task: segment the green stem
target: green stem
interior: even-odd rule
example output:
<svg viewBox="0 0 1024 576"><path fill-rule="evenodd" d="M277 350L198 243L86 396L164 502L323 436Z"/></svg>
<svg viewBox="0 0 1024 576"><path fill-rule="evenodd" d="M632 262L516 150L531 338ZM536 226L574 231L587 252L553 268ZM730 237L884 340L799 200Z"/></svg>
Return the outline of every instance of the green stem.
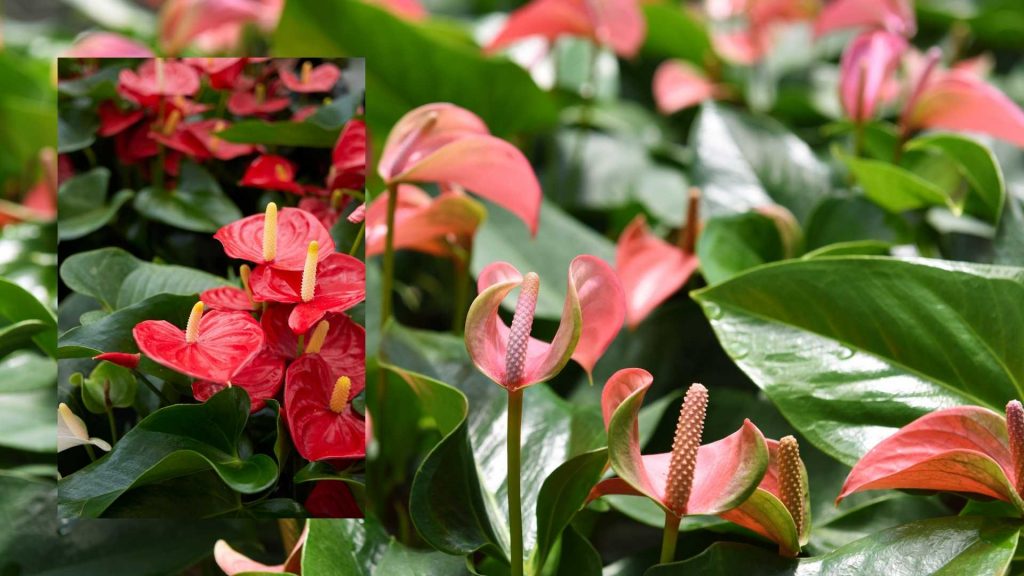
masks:
<svg viewBox="0 0 1024 576"><path fill-rule="evenodd" d="M394 284L394 237L395 215L397 208L398 194L397 185L389 185L386 220L386 234L383 258L383 267L381 317L381 327L383 328L392 315L392 303Z"/></svg>
<svg viewBox="0 0 1024 576"><path fill-rule="evenodd" d="M83 448L84 447L91 461L95 462L97 458L95 453L91 444L83 444Z"/></svg>
<svg viewBox="0 0 1024 576"><path fill-rule="evenodd" d="M521 460L521 427L523 396L522 389L508 392L507 439L507 445L508 505L511 542L510 560L511 564L511 576L523 576L523 549L520 464Z"/></svg>
<svg viewBox="0 0 1024 576"><path fill-rule="evenodd" d="M855 157L859 157L863 156L865 136L865 123L862 121L856 121L854 127L853 153Z"/></svg>
<svg viewBox="0 0 1024 576"><path fill-rule="evenodd" d="M348 253L351 256L355 256L358 251L363 239L365 232L365 218L360 226L355 239Z"/></svg>
<svg viewBox="0 0 1024 576"><path fill-rule="evenodd" d="M151 381L140 372L136 372L139 378L150 390L164 401L169 405L176 402L170 398L158 387Z"/></svg>
<svg viewBox="0 0 1024 576"><path fill-rule="evenodd" d="M456 336L461 336L464 331L466 319L469 281L468 270L471 254L468 250L463 253L456 253L453 259L454 273L454 280L455 284L454 291L452 330Z"/></svg>
<svg viewBox="0 0 1024 576"><path fill-rule="evenodd" d="M113 409L108 403L106 413L107 417L111 435L111 446L117 443L118 439L117 428L116 423L113 412Z"/></svg>
<svg viewBox="0 0 1024 576"><path fill-rule="evenodd" d="M660 561L661 564L672 562L675 557L675 552L681 518L671 513L666 513Z"/></svg>
<svg viewBox="0 0 1024 576"><path fill-rule="evenodd" d="M155 161L154 172L154 182L157 192L164 192L164 174L165 152L165 148L162 144L158 146L158 154Z"/></svg>

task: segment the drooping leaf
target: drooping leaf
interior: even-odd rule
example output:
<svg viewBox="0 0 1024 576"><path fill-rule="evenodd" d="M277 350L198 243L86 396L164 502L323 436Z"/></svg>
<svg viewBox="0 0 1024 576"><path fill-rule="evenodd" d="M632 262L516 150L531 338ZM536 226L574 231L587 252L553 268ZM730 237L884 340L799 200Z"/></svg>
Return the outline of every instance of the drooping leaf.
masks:
<svg viewBox="0 0 1024 576"><path fill-rule="evenodd" d="M796 428L819 448L850 465L879 441L921 415L945 406L977 404L999 410L1011 398L1019 398L1024 388L1024 358L1011 343L1024 340L1024 273L1021 269L919 259L911 260L851 256L794 261L760 267L713 287L695 293L726 352L771 399ZM996 311L988 301L1004 302ZM871 402L871 411L862 410L863 402Z"/></svg>
<svg viewBox="0 0 1024 576"><path fill-rule="evenodd" d="M272 458L263 454L241 457L238 444L249 413L249 399L243 388L235 387L225 389L203 404L169 406L152 413L122 437L110 453L91 464L62 479L59 484L59 511L62 517L99 517L127 490L210 469L235 491L250 494L266 489L277 479L278 469Z"/></svg>

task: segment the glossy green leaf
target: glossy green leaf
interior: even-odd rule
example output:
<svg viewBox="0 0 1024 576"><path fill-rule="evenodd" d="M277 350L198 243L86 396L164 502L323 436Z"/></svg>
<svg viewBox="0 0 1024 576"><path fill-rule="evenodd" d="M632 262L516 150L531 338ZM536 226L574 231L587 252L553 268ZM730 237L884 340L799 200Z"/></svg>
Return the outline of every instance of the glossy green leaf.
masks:
<svg viewBox="0 0 1024 576"><path fill-rule="evenodd" d="M60 276L62 281L75 292L89 296L99 301L109 310L114 310L117 306L117 296L126 277L133 271L139 267L142 261L120 248L111 247L73 254L62 261L60 268Z"/></svg>
<svg viewBox="0 0 1024 576"><path fill-rule="evenodd" d="M226 279L190 267L147 263L142 262L138 267L125 277L118 292L117 305L118 309L128 307L160 294L187 295L197 295L208 289L230 285Z"/></svg>
<svg viewBox="0 0 1024 576"><path fill-rule="evenodd" d="M414 549L404 546L393 539L385 550L376 567L375 574L387 574L391 576L419 576L427 574L441 574L455 576L468 575L465 559L435 551Z"/></svg>
<svg viewBox="0 0 1024 576"><path fill-rule="evenodd" d="M100 167L75 176L60 185L58 196L58 207L60 214L58 233L60 240L70 240L82 237L101 228L114 218L122 205L134 195L131 191L123 190L114 195L108 202L107 193L110 173L108 169Z"/></svg>
<svg viewBox="0 0 1024 576"><path fill-rule="evenodd" d="M176 189L160 190L150 187L140 190L134 201L134 208L145 217L190 231L204 233L214 233L222 226L241 218L242 214L233 201L222 190L218 182L203 168L190 161L184 161L181 166L179 180Z"/></svg>
<svg viewBox="0 0 1024 576"><path fill-rule="evenodd" d="M686 60L703 67L712 52L711 42L706 27L682 6L666 3L649 3L642 6L647 25L647 30L642 50L643 54L663 58L668 57Z"/></svg>
<svg viewBox="0 0 1024 576"><path fill-rule="evenodd" d="M812 213L804 229L805 248L812 250L839 243L859 241L881 241L893 244L909 243L912 239L909 227L899 216L888 212L861 195L854 196L830 197L822 201Z"/></svg>
<svg viewBox="0 0 1024 576"><path fill-rule="evenodd" d="M600 554L591 542L581 534L574 526L570 525L564 531L560 542L558 571L556 576L600 576L603 572L603 562Z"/></svg>
<svg viewBox="0 0 1024 576"><path fill-rule="evenodd" d="M323 148L332 148L337 140L339 131L326 129L312 123L304 122L269 122L261 120L246 120L235 124L217 133L218 137L231 142L266 145Z"/></svg>
<svg viewBox="0 0 1024 576"><path fill-rule="evenodd" d="M472 110L484 120L493 133L504 136L515 132L535 130L553 124L557 118L553 100L536 86L525 70L503 57L485 58L477 46L459 42L427 25L410 23L393 15L384 8L355 0L340 0L326 3L315 0L295 0L287 2L274 38L273 53L278 56L361 56L371 63L366 70L366 90L373 95L374 104L366 109L369 124L383 136L402 115L419 105L435 102L450 102Z"/></svg>
<svg viewBox="0 0 1024 576"><path fill-rule="evenodd" d="M13 323L26 322L43 324L46 328L34 332L31 336L32 341L43 351L52 356L56 356L56 318L50 311L31 294L21 287L0 277L0 319Z"/></svg>
<svg viewBox="0 0 1024 576"><path fill-rule="evenodd" d="M57 374L56 363L50 359L28 351L12 354L0 361L0 405L0 446L35 452L56 452L56 402L55 386Z"/></svg>
<svg viewBox="0 0 1024 576"><path fill-rule="evenodd" d="M773 220L756 212L712 218L705 223L698 240L697 251L702 274L709 284L717 284L748 269L766 263L784 259L783 246L777 226Z"/></svg>
<svg viewBox="0 0 1024 576"><path fill-rule="evenodd" d="M34 319L17 322L6 326L0 327L0 359L8 354L27 345L31 345L32 337L52 327L49 323Z"/></svg>
<svg viewBox="0 0 1024 576"><path fill-rule="evenodd" d="M837 256L865 255L886 256L890 255L891 244L883 241L867 240L843 242L827 245L807 253L802 256L803 259Z"/></svg>
<svg viewBox="0 0 1024 576"><path fill-rule="evenodd" d="M1000 411L1008 399L1024 396L1024 359L1014 343L1024 341L1024 269L927 260L900 260L877 257L836 257L787 262L760 267L713 287L694 293L694 298L702 305L723 348L754 382L764 390L791 423L819 448L850 465L880 440L926 412L953 405L980 404Z"/></svg>
<svg viewBox="0 0 1024 576"><path fill-rule="evenodd" d="M895 213L931 206L946 206L958 213L962 208L957 200L937 184L906 169L883 161L865 159L848 156L841 156L868 198L886 210Z"/></svg>
<svg viewBox="0 0 1024 576"><path fill-rule="evenodd" d="M709 102L703 105L690 133L690 141L696 156L693 169L695 184L703 190L703 202L709 216L749 211L757 207L777 203L787 208L800 222L804 222L817 203L830 192L828 170L807 144L775 120L742 112L721 104Z"/></svg>
<svg viewBox="0 0 1024 576"><path fill-rule="evenodd" d="M994 241L994 263L1007 265L1024 266L1024 199L1011 195L1007 197L1007 202L1003 217L1000 222Z"/></svg>
<svg viewBox="0 0 1024 576"><path fill-rule="evenodd" d="M62 479L59 484L59 512L62 517L100 517L122 494L131 489L211 469L229 486L239 492L250 494L267 489L277 478L278 471L273 459L263 454L241 457L238 444L249 413L249 398L243 389L235 387L223 390L203 404L169 406L152 413L121 438L110 453L93 463Z"/></svg>
<svg viewBox="0 0 1024 576"><path fill-rule="evenodd" d="M471 270L475 275L493 261L507 261L523 272L535 271L541 278L541 286L535 314L540 318L560 318L564 304L567 274L571 260L581 254L590 254L601 258L609 263L614 263L615 248L613 244L560 209L552 202L545 199L541 208L543 215L537 235L533 239L520 219L488 202L488 218L478 230L474 242ZM516 305L513 299L507 299L503 304L511 310Z"/></svg>
<svg viewBox="0 0 1024 576"><path fill-rule="evenodd" d="M91 323L74 328L61 335L58 352L61 358L91 357L105 351L134 352L138 350L132 332L136 324L145 320L166 320L183 326L195 301L195 297L164 294L160 294L128 307L119 310Z"/></svg>
<svg viewBox="0 0 1024 576"><path fill-rule="evenodd" d="M536 573L543 569L550 553L573 517L583 506L591 490L601 478L608 463L607 449L602 448L579 455L565 462L551 473L544 481L537 498L537 539L531 562Z"/></svg>
<svg viewBox="0 0 1024 576"><path fill-rule="evenodd" d="M309 521L309 532L303 549L301 562L304 574L343 574L355 576L369 575L371 570L370 558L361 556L359 548L364 538L362 534L364 521L354 519L348 520L332 519Z"/></svg>
<svg viewBox="0 0 1024 576"><path fill-rule="evenodd" d="M59 111L57 127L58 131L58 152L62 154L77 151L89 147L95 142L96 132L99 126L98 118L94 111L67 104L62 104Z"/></svg>
<svg viewBox="0 0 1024 576"><path fill-rule="evenodd" d="M55 484L51 481L28 481L0 475L0 519L5 527L0 532L0 574L21 574L27 576L103 576L135 574L177 574L212 554L214 543L223 538L250 548L260 545L255 523L246 521L206 520L201 522L174 520L124 520L105 522L82 520L60 521L54 512L57 497Z"/></svg>
<svg viewBox="0 0 1024 576"><path fill-rule="evenodd" d="M969 184L974 194L966 199L967 212L983 218L993 223L999 223L1006 194L1002 171L992 151L977 141L961 135L945 133L923 135L907 143L907 150L928 149L941 151L943 160L954 163Z"/></svg>
<svg viewBox="0 0 1024 576"><path fill-rule="evenodd" d="M855 574L865 576L888 576L894 574L911 574L922 576L946 574L1004 574L1012 560L1021 526L1021 521L981 517L952 517L915 522L886 530L847 545L823 556L795 559L785 559L770 552L744 545L728 543L716 543L699 555L686 561L657 566L647 571L645 576L665 576L677 574L742 574L750 576L809 576L841 574Z"/></svg>

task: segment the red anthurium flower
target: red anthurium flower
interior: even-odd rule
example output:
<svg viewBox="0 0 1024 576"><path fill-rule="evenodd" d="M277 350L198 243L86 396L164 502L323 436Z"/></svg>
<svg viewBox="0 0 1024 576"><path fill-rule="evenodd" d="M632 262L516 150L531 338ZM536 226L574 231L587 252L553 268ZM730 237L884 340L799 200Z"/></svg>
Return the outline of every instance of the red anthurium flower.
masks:
<svg viewBox="0 0 1024 576"><path fill-rule="evenodd" d="M479 294L468 311L465 332L466 346L475 365L493 381L511 391L550 379L558 373L571 358L581 365L589 376L594 366L621 328L625 314L624 296L617 277L611 267L597 257L584 255L574 258L569 267L566 298L558 330L551 343L540 341L529 336L540 286L540 278L532 271L524 276L511 264L499 262L488 265L478 276ZM521 288L511 328L505 325L498 313L502 300L516 288Z"/></svg>
<svg viewBox="0 0 1024 576"><path fill-rule="evenodd" d="M119 75L118 92L127 99L143 106L152 107L162 98L178 96L191 96L198 92L200 85L199 76L193 68L181 62L158 58L144 61L137 70L127 69L122 70Z"/></svg>
<svg viewBox="0 0 1024 576"><path fill-rule="evenodd" d="M437 197L432 197L421 189L411 185L401 185L396 189L399 196L396 206L394 244L395 249L409 249L439 256L452 256L456 247L465 251L470 246L476 230L486 217L486 211L482 205L463 194L456 192L445 192ZM368 257L383 253L387 231L386 214L389 192L384 192L377 196L366 211L366 253Z"/></svg>
<svg viewBox="0 0 1024 576"><path fill-rule="evenodd" d="M896 489L911 489L948 491L1001 500L1024 512L1024 409L1018 400L1007 403L1005 416L985 408L970 405L935 411L915 420L878 444L856 463L845 482L837 502L854 493L867 490Z"/></svg>
<svg viewBox="0 0 1024 576"><path fill-rule="evenodd" d="M219 119L208 119L188 124L185 128L190 135L204 147L208 155L219 160L230 160L242 156L254 153L257 149L254 145L234 143L220 138L215 134L231 126L229 122Z"/></svg>
<svg viewBox="0 0 1024 576"><path fill-rule="evenodd" d="M406 114L394 127L388 137L378 167L379 173L389 186L401 183L426 182L457 184L476 194L493 201L517 215L535 235L537 229L542 192L531 165L519 150L504 140L491 136L484 122L473 113L452 104L438 103L422 106Z"/></svg>
<svg viewBox="0 0 1024 576"><path fill-rule="evenodd" d="M802 546L807 544L810 532L810 506L807 473L800 455L797 440L792 436L787 436L778 441L766 439L770 456L769 465L764 477L750 498L739 506L719 514L721 518L745 527L777 543L782 556L797 557Z"/></svg>
<svg viewBox="0 0 1024 576"><path fill-rule="evenodd" d="M290 69L282 67L279 72L280 77L285 87L293 92L306 93L331 92L341 75L339 68L332 63L323 63L314 67L312 62L306 61L301 64L300 76L296 76Z"/></svg>
<svg viewBox="0 0 1024 576"><path fill-rule="evenodd" d="M775 44L778 28L784 25L804 21L813 17L817 9L817 2L805 0L705 0L705 9L712 23L712 41L716 52L728 60L741 64L749 65L759 61L767 55Z"/></svg>
<svg viewBox="0 0 1024 576"><path fill-rule="evenodd" d="M815 22L815 34L819 36L834 31L852 28L861 28L882 29L909 38L916 33L916 21L912 0L833 0L822 9Z"/></svg>
<svg viewBox="0 0 1024 576"><path fill-rule="evenodd" d="M720 93L720 89L700 70L691 64L681 60L669 60L662 63L655 72L653 83L653 95L659 111L665 114L669 114L699 104L705 100L717 97Z"/></svg>
<svg viewBox="0 0 1024 576"><path fill-rule="evenodd" d="M62 56L72 58L108 58L112 57L129 58L152 58L154 54L150 48L125 36L110 32L90 32L78 38L73 46Z"/></svg>
<svg viewBox="0 0 1024 576"><path fill-rule="evenodd" d="M626 297L627 311L627 324L632 330L659 305L679 290L696 270L699 264L694 248L699 227L698 219L699 194L691 188L686 228L680 233L680 246L670 244L649 232L644 215L638 215L624 230L618 240L616 255L616 269L621 280Z"/></svg>
<svg viewBox="0 0 1024 576"><path fill-rule="evenodd" d="M194 306L185 331L166 321L148 320L136 325L133 330L133 336L142 353L160 364L192 377L226 383L230 381L237 370L247 364L260 350L264 341L264 335L258 323L247 313L214 311L204 316L204 304L200 301Z"/></svg>
<svg viewBox="0 0 1024 576"><path fill-rule="evenodd" d="M253 215L224 226L213 235L223 246L228 256L283 270L303 270L307 260L309 243L315 240L318 244L318 260L324 262L334 251L334 243L329 231L310 213L302 209L288 207L278 210L275 203L269 203L264 214Z"/></svg>
<svg viewBox="0 0 1024 576"><path fill-rule="evenodd" d="M131 370L134 370L139 364L141 355L137 353L106 352L93 357L93 360L100 361L107 361Z"/></svg>
<svg viewBox="0 0 1024 576"><path fill-rule="evenodd" d="M637 0L533 0L510 14L502 30L487 47L487 51L494 51L529 37L540 36L551 42L562 36L576 36L588 38L597 43L610 46L617 54L631 59L636 54L643 42L646 32L646 24Z"/></svg>
<svg viewBox="0 0 1024 576"><path fill-rule="evenodd" d="M1024 147L1024 111L1002 92L982 79L970 69L938 70L938 61L941 55L939 49L934 49L927 54L923 70L919 73L911 96L907 102L899 122L905 132L915 129L943 129L984 133Z"/></svg>
<svg viewBox="0 0 1024 576"><path fill-rule="evenodd" d="M330 230L341 217L341 209L344 205L347 199L339 190L337 196L337 205L334 197L329 201L314 197L307 197L303 198L299 201L298 208L307 212L314 216L326 229Z"/></svg>
<svg viewBox="0 0 1024 576"><path fill-rule="evenodd" d="M201 160L211 157L205 145L181 122L182 114L178 109L172 109L162 123L155 123L151 125L150 137L170 149L175 150L189 157Z"/></svg>
<svg viewBox="0 0 1024 576"><path fill-rule="evenodd" d="M901 56L908 46L902 36L881 30L863 33L847 46L842 57L840 83L840 99L847 117L858 122L868 121L874 117L878 103L886 97L886 88L891 85L892 76L898 66Z"/></svg>
<svg viewBox="0 0 1024 576"><path fill-rule="evenodd" d="M643 399L654 378L643 369L629 368L618 371L609 378L602 393L602 410L608 434L610 464L618 476L602 481L591 491L591 498L612 494L642 495L651 499L665 511L668 519L678 519L687 515L719 515L740 505L753 495L764 477L769 465L769 449L764 437L757 427L748 420L734 433L713 443L700 445L708 399L708 390L700 384L692 384L682 405L671 452L647 455L641 455L638 418Z"/></svg>
<svg viewBox="0 0 1024 576"><path fill-rule="evenodd" d="M122 110L112 99L101 103L98 107L98 113L100 124L97 133L103 137L112 136L120 133L139 122L145 115L145 110L141 109L126 109Z"/></svg>
<svg viewBox="0 0 1024 576"><path fill-rule="evenodd" d="M229 576L234 576L238 574L252 572L288 573L301 574L301 558L303 547L307 537L309 525L307 524L284 564L276 565L266 565L252 560L236 551L225 540L218 540L215 545L214 552L214 558L219 568Z"/></svg>
<svg viewBox="0 0 1024 576"><path fill-rule="evenodd" d="M252 161L244 174L240 184L245 186L290 192L296 194L302 194L303 188L294 181L295 175L295 167L290 161L283 157L274 155L261 155Z"/></svg>
<svg viewBox="0 0 1024 576"><path fill-rule="evenodd" d="M289 326L297 334L306 332L324 317L327 312L344 312L365 299L365 264L360 260L344 254L332 253L318 264L317 260L319 252L316 241L312 241L308 249L306 263L302 271L277 270L267 266L257 267L252 273L250 286L256 302L296 303L289 317Z"/></svg>
<svg viewBox="0 0 1024 576"><path fill-rule="evenodd" d="M362 190L365 186L365 176L368 152L367 145L367 136L365 122L358 119L354 119L346 123L332 152L332 165L328 174L327 185L330 190L346 189L355 190Z"/></svg>
<svg viewBox="0 0 1024 576"><path fill-rule="evenodd" d="M314 518L363 518L363 513L347 484L342 481L332 480L318 481L304 503L306 509Z"/></svg>
<svg viewBox="0 0 1024 576"><path fill-rule="evenodd" d="M206 75L212 88L221 90L234 88L237 81L248 60L247 58L183 58L184 62L194 67Z"/></svg>
<svg viewBox="0 0 1024 576"><path fill-rule="evenodd" d="M252 91L246 88L238 86L229 98L227 105L228 111L237 116L266 116L286 109L290 104L290 99L285 95L281 94L277 83L271 84L269 90L265 83L256 83L251 87Z"/></svg>
<svg viewBox="0 0 1024 576"><path fill-rule="evenodd" d="M290 365L286 373L285 404L287 420L296 449L306 459L312 461L345 458L365 458L365 421L351 406L351 400L362 391L364 383L345 375L332 377L329 365L317 354L305 354Z"/></svg>
<svg viewBox="0 0 1024 576"><path fill-rule="evenodd" d="M288 319L291 310L291 306L270 305L261 317L261 324L266 335L268 347L272 347L276 354L286 359L292 360L304 354L318 354L327 364L333 379L345 375L357 382L365 382L365 329L342 313L329 313L312 329L303 335L303 344L300 348L299 337L288 327Z"/></svg>
<svg viewBox="0 0 1024 576"><path fill-rule="evenodd" d="M228 383L208 380L197 380L192 383L193 396L198 400L204 402L221 390L229 386L237 386L245 389L250 397L251 412L255 413L266 405L266 400L275 397L280 390L285 370L284 360L270 347L264 346L251 360L235 372Z"/></svg>
<svg viewBox="0 0 1024 576"><path fill-rule="evenodd" d="M255 304L250 293L243 289L232 286L223 286L218 288L208 289L200 294L201 301L212 310L233 311L242 311L249 312L256 309Z"/></svg>

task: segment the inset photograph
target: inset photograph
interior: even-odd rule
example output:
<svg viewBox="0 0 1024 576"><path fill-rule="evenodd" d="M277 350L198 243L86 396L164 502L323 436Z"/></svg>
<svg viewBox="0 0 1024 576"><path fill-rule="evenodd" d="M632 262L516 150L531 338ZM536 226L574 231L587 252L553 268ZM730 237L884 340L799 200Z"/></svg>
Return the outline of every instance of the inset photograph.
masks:
<svg viewBox="0 0 1024 576"><path fill-rule="evenodd" d="M358 59L185 58L120 59L72 58L59 60L59 321L58 496L60 517L207 518L362 517L364 484L365 272L361 246L366 153L364 61Z"/></svg>

